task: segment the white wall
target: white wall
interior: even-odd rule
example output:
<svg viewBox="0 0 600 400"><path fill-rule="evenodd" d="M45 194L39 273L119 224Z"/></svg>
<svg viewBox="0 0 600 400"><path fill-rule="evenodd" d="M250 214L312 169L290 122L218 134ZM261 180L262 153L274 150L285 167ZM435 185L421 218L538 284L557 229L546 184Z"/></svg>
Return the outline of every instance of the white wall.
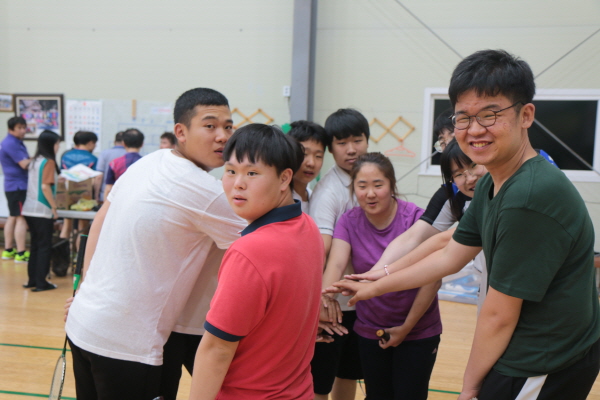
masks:
<svg viewBox="0 0 600 400"><path fill-rule="evenodd" d="M93 2L70 0L51 2L40 0L0 1L0 92L17 93L65 93L65 98L82 99L132 99L173 103L182 92L193 87L209 87L218 89L228 97L232 107L239 107L246 115L261 107L280 124L289 122L288 102L281 95L282 85L290 85L293 2L283 1L125 1L112 0ZM9 118L9 114L1 113L0 118Z"/></svg>
<svg viewBox="0 0 600 400"><path fill-rule="evenodd" d="M275 118L275 123L282 124L289 121L288 103L281 93L282 86L290 84L292 40L293 0L157 1L81 1L5 0L0 3L0 93L64 93L66 98L115 99L173 102L180 93L192 87L205 86L216 88L229 97L232 106L249 113L260 107ZM356 107L370 120L375 117L388 125L400 114L417 128L404 143L417 157L392 157L399 177L420 161L424 91L427 87L447 87L451 73L461 58L421 25L395 0L320 0L318 10L315 121L322 124L330 113L341 107ZM526 59L537 75L599 28L600 3L593 0L566 1L524 0L405 0L401 2L463 56L484 48L503 48ZM538 88L567 88L600 89L600 37L599 33L536 79ZM400 190L422 207L440 183L440 178L421 176L416 171L400 183ZM576 183L588 206L596 227L600 231L600 184ZM396 140L388 136L378 144L371 143L371 150L385 151L399 145ZM9 114L0 112L0 125L4 126ZM377 136L383 131L373 127L372 135ZM403 135L405 128L397 128L393 131Z"/></svg>

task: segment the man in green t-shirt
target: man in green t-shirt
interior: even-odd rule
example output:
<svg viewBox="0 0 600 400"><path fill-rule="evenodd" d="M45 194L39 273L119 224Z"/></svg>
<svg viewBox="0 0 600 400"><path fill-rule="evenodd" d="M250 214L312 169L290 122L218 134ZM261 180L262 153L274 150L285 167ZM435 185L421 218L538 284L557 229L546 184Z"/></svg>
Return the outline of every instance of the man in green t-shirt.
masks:
<svg viewBox="0 0 600 400"><path fill-rule="evenodd" d="M419 287L459 270L483 248L487 261L489 290L477 323L474 340L459 400L568 399L586 399L600 368L600 315L594 275L593 258L594 233L592 223L582 198L564 174L536 153L528 139L528 129L534 121L535 107L532 102L535 91L534 77L528 64L503 51L487 50L474 53L458 65L451 78L449 95L454 108L453 121L456 138L462 150L477 164L485 165L489 173L478 184L474 199L447 246L426 257L413 257L410 267L396 272L371 284L345 281L334 285L356 293L351 303L389 292ZM407 264L406 258L397 262ZM397 271L392 263L390 270Z"/></svg>

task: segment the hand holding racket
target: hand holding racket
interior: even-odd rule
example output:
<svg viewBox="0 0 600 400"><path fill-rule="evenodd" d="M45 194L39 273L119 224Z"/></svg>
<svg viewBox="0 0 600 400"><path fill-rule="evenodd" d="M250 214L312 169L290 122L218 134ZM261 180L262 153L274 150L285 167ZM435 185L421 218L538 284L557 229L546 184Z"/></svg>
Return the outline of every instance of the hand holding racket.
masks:
<svg viewBox="0 0 600 400"><path fill-rule="evenodd" d="M64 383L66 368L66 358L65 358L67 342L67 337L66 335L62 351L56 364L50 390L49 400L60 400ZM81 235L78 255L74 274L73 293L74 297L80 281L80 276L83 265L84 256L87 239L87 235Z"/></svg>
<svg viewBox="0 0 600 400"><path fill-rule="evenodd" d="M376 335L382 340L386 342L390 340L390 334L383 329L380 329L376 331Z"/></svg>
<svg viewBox="0 0 600 400"><path fill-rule="evenodd" d="M410 332L412 328L406 325L401 325L399 326L392 327L385 329L380 329L376 331L376 335L379 339L379 346L383 349L390 347L395 347L401 344Z"/></svg>

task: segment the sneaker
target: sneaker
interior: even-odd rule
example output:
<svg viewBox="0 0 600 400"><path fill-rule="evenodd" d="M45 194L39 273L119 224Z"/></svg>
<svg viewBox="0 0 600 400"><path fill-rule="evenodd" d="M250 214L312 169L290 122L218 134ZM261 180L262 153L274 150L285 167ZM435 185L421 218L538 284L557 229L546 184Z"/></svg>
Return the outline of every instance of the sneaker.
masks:
<svg viewBox="0 0 600 400"><path fill-rule="evenodd" d="M39 288L37 287L32 289L31 291L34 292L39 292L43 291L52 290L57 288L57 285L53 284L49 282L46 282L46 285L43 287Z"/></svg>
<svg viewBox="0 0 600 400"><path fill-rule="evenodd" d="M15 262L18 263L26 263L28 262L30 257L30 253L29 251L25 251L23 255L16 254L14 257Z"/></svg>
<svg viewBox="0 0 600 400"><path fill-rule="evenodd" d="M16 250L14 248L10 251L8 251L4 250L2 253L2 259L5 260L9 260L14 259L17 254Z"/></svg>

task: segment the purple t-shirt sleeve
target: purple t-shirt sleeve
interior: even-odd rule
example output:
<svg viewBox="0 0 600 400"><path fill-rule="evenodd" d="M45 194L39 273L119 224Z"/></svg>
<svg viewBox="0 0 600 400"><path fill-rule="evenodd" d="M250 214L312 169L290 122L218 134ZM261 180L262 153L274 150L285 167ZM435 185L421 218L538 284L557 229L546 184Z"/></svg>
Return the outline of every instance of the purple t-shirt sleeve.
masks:
<svg viewBox="0 0 600 400"><path fill-rule="evenodd" d="M109 165L105 179L105 184L110 185L114 185L115 181L116 182L114 170L113 170L112 166Z"/></svg>
<svg viewBox="0 0 600 400"><path fill-rule="evenodd" d="M29 158L26 148L23 146L15 146L15 147L10 150L12 151L8 151L7 154L15 163L19 163L19 162Z"/></svg>
<svg viewBox="0 0 600 400"><path fill-rule="evenodd" d="M350 224L348 223L349 219L348 213L352 210L350 210L345 213L340 218L336 224L334 231L333 238L335 239L339 239L343 240L348 243L351 243L351 240L348 228Z"/></svg>

